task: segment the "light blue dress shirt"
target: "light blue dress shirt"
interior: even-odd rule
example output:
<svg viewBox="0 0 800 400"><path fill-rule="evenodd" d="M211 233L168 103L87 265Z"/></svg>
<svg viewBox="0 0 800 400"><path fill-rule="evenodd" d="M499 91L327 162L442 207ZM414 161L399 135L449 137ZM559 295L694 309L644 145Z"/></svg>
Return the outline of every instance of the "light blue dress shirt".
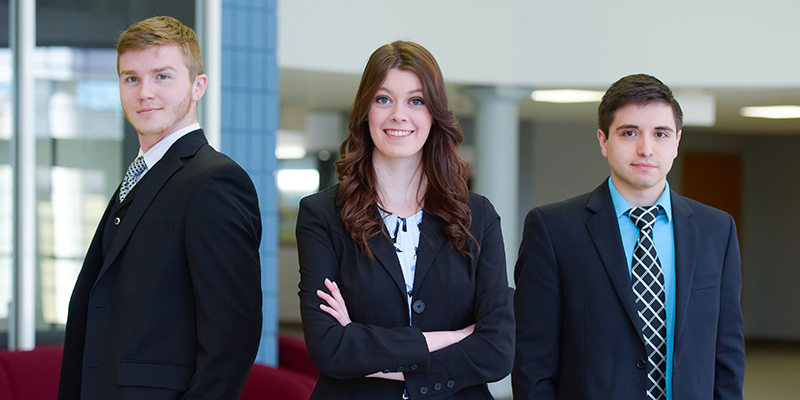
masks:
<svg viewBox="0 0 800 400"><path fill-rule="evenodd" d="M672 400L672 376L673 364L676 286L675 281L675 247L670 190L668 182L656 203L661 205L653 230L653 239L664 277L667 339L666 376L666 400ZM626 213L632 207L619 192L613 182L612 178L608 178L608 183L618 222L628 268L629 276L632 276L632 258L639 234L639 229Z"/></svg>

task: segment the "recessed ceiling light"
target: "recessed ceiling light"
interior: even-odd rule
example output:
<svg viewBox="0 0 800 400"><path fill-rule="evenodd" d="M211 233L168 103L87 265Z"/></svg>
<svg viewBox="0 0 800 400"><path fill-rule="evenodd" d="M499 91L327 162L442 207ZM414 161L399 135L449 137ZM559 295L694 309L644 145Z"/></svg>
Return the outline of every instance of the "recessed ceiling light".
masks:
<svg viewBox="0 0 800 400"><path fill-rule="evenodd" d="M277 176L277 186L280 191L291 192L299 192L312 193L319 190L319 172L314 169L283 169L278 171Z"/></svg>
<svg viewBox="0 0 800 400"><path fill-rule="evenodd" d="M282 145L278 145L275 150L275 154L276 158L281 159L303 159L306 155L306 151L304 147L298 146Z"/></svg>
<svg viewBox="0 0 800 400"><path fill-rule="evenodd" d="M776 119L793 119L800 118L800 106L788 105L784 105L782 106L769 106L747 107L741 107L740 114L745 117Z"/></svg>
<svg viewBox="0 0 800 400"><path fill-rule="evenodd" d="M565 89L560 90L537 90L532 92L531 97L534 101L558 103L572 103L599 102L602 98L605 92L599 91L583 90Z"/></svg>

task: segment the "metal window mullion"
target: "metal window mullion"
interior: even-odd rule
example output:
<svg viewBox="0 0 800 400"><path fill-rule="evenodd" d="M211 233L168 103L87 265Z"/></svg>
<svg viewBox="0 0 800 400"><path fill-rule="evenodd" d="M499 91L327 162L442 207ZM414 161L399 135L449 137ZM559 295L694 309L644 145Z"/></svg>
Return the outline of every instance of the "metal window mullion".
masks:
<svg viewBox="0 0 800 400"><path fill-rule="evenodd" d="M35 304L36 228L35 129L35 100L33 66L33 55L35 48L35 29L36 23L35 0L10 0L10 33L13 60L12 73L14 104L12 123L14 128L12 161L13 171L13 228L12 236L14 240L12 269L14 278L12 305L9 332L9 349L27 350L35 348Z"/></svg>
<svg viewBox="0 0 800 400"><path fill-rule="evenodd" d="M222 46L222 0L196 0L195 28L199 40L203 55L205 73L208 77L208 82L205 93L198 105L200 123L210 145L221 152L221 86L222 76L221 72Z"/></svg>

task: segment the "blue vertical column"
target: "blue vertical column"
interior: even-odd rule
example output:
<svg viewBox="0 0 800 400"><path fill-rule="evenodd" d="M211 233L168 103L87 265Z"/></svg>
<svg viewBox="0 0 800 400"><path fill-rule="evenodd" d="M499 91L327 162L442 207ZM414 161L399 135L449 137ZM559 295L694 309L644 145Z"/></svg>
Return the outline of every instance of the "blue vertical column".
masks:
<svg viewBox="0 0 800 400"><path fill-rule="evenodd" d="M277 364L278 275L278 205L276 180L277 160L275 156L276 134L279 124L279 78L276 54L277 38L277 21L276 0L222 0L222 52L221 149L243 167L250 174L258 193L263 225L263 232L260 252L262 269L263 321L261 344L256 361L272 365Z"/></svg>

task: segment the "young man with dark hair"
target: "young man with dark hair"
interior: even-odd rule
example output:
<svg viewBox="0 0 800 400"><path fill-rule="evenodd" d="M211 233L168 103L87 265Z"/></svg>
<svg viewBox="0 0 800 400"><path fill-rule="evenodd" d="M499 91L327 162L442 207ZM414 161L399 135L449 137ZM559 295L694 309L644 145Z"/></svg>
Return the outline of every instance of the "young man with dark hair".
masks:
<svg viewBox="0 0 800 400"><path fill-rule="evenodd" d="M672 192L665 178L677 154L682 131L682 112L670 89L654 77L641 74L624 77L609 87L599 107L598 142L611 168L611 177L590 193L558 203L535 208L527 216L515 274L516 285L515 306L517 325L516 359L512 377L515 400L530 399L741 399L744 371L743 319L740 304L741 280L740 257L735 225L730 215Z"/></svg>
<svg viewBox="0 0 800 400"><path fill-rule="evenodd" d="M90 246L70 301L58 400L139 399L238 399L258 349L262 322L259 251L261 223L256 191L246 172L226 156L210 148L197 122L196 107L205 90L207 78L203 73L202 58L194 31L171 17L154 17L135 24L121 34L118 44L118 68L122 108L138 134L141 150L109 203Z"/></svg>

